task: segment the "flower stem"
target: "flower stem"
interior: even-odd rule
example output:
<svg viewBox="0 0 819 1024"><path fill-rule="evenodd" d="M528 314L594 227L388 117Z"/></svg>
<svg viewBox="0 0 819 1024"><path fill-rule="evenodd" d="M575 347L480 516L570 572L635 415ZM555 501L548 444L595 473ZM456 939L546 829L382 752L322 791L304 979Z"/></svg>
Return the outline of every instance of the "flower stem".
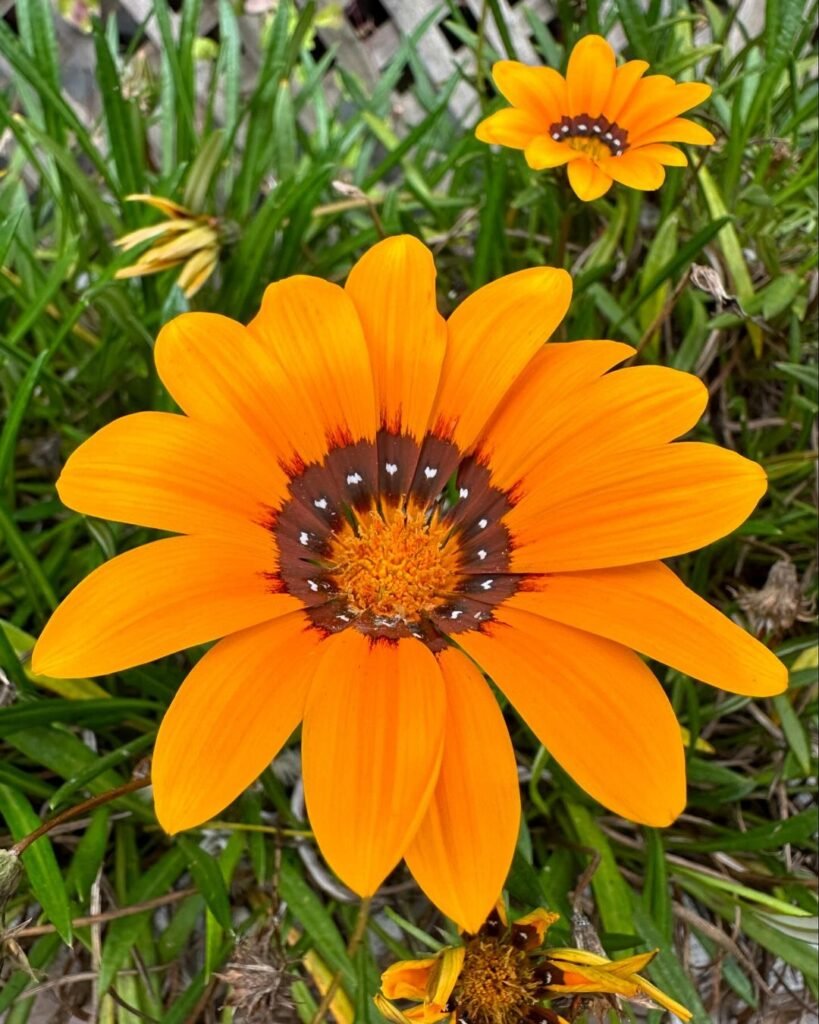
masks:
<svg viewBox="0 0 819 1024"><path fill-rule="evenodd" d="M150 776L144 775L133 779L123 785L107 791L63 811L44 822L33 831L19 840L11 848L11 852L18 856L22 854L31 844L57 826L65 822L122 796L148 786L150 782Z"/></svg>

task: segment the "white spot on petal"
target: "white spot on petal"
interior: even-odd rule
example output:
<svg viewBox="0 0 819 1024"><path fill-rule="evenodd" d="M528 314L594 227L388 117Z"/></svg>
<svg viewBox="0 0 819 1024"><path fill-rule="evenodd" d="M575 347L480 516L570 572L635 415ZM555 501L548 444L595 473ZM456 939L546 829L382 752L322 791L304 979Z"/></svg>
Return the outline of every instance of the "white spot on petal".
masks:
<svg viewBox="0 0 819 1024"><path fill-rule="evenodd" d="M309 542L309 535L306 531L302 531L299 536L299 543L302 545L307 545Z"/></svg>
<svg viewBox="0 0 819 1024"><path fill-rule="evenodd" d="M398 470L398 466L393 463L387 462L385 465L386 472L391 476L395 475Z"/></svg>
<svg viewBox="0 0 819 1024"><path fill-rule="evenodd" d="M307 582L309 587L311 591L316 592L319 590L319 585L313 580L308 580Z"/></svg>
<svg viewBox="0 0 819 1024"><path fill-rule="evenodd" d="M339 620L344 622L348 622L350 621L350 617L346 615L342 614L339 614L335 617Z"/></svg>
<svg viewBox="0 0 819 1024"><path fill-rule="evenodd" d="M424 468L424 473L427 479L432 479L437 476L438 470L437 468L429 466Z"/></svg>
<svg viewBox="0 0 819 1024"><path fill-rule="evenodd" d="M570 130L569 126L565 125L564 124L561 128L562 133L564 134L568 134Z"/></svg>
<svg viewBox="0 0 819 1024"><path fill-rule="evenodd" d="M462 499L466 499L469 495L469 488L462 487L459 491L459 497Z"/></svg>
<svg viewBox="0 0 819 1024"><path fill-rule="evenodd" d="M593 131L598 134L601 132L601 128L598 124L593 126Z"/></svg>
<svg viewBox="0 0 819 1024"><path fill-rule="evenodd" d="M484 560L487 556L487 554L486 550L482 549L477 552L478 557L480 560Z"/></svg>
<svg viewBox="0 0 819 1024"><path fill-rule="evenodd" d="M450 617L453 621L459 618L463 613L461 610L455 610L451 612Z"/></svg>
<svg viewBox="0 0 819 1024"><path fill-rule="evenodd" d="M604 139L607 140L611 140L612 138L612 133L607 131L604 135Z"/></svg>
<svg viewBox="0 0 819 1024"><path fill-rule="evenodd" d="M482 518L478 523L479 528L483 530L487 527L488 523L488 519L484 518Z"/></svg>
<svg viewBox="0 0 819 1024"><path fill-rule="evenodd" d="M327 509L328 505L327 499L322 497L318 499L314 499L314 503L315 507L323 510Z"/></svg>
<svg viewBox="0 0 819 1024"><path fill-rule="evenodd" d="M561 137L560 132L553 132L552 137L555 141L559 141Z"/></svg>
<svg viewBox="0 0 819 1024"><path fill-rule="evenodd" d="M363 478L358 472L356 472L347 475L346 479L347 485L353 485L362 482Z"/></svg>
<svg viewBox="0 0 819 1024"><path fill-rule="evenodd" d="M490 590L493 584L494 580L493 579L489 579L484 581L480 584L481 588L485 590Z"/></svg>

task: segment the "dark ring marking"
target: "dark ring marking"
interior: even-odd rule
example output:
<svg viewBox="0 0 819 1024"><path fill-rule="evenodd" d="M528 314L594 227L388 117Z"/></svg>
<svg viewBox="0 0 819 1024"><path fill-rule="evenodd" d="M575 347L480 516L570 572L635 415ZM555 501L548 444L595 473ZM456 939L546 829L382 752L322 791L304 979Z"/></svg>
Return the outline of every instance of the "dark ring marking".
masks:
<svg viewBox="0 0 819 1024"><path fill-rule="evenodd" d="M434 651L447 647L446 635L483 628L493 617L493 609L516 592L525 576L508 572L512 547L509 532L502 519L513 503L507 493L491 485L489 469L472 456L464 458L455 444L431 433L419 444L414 438L381 429L375 443L361 441L332 449L321 463L294 466L286 500L278 510L271 511L265 524L277 541L280 568L267 576L274 592L286 592L302 601L314 626L327 635L354 626L370 638L392 640L414 635ZM458 545L457 582L451 592L440 594L440 603L413 622L353 609L333 578L332 556L333 542L343 531L356 530L360 515L411 507L449 528L444 545Z"/></svg>
<svg viewBox="0 0 819 1024"><path fill-rule="evenodd" d="M620 127L614 122L610 121L603 115L593 118L585 113L572 117L564 115L559 122L553 123L549 129L550 137L555 141L563 142L571 138L594 138L606 145L613 156L621 156L629 147L627 130Z"/></svg>

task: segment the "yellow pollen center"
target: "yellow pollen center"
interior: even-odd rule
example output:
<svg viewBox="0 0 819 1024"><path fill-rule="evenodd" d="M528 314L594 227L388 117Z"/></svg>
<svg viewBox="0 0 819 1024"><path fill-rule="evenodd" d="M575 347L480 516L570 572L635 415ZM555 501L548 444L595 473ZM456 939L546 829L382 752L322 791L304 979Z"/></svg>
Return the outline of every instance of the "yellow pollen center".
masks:
<svg viewBox="0 0 819 1024"><path fill-rule="evenodd" d="M351 610L358 614L366 613L376 617L414 622L424 613L430 612L443 603L454 589L458 579L458 545L453 541L446 543L450 529L434 517L428 522L424 510L385 509L383 516L374 510L359 516L356 532L349 526L334 539L330 560L330 574L337 589L345 597Z"/></svg>
<svg viewBox="0 0 819 1024"><path fill-rule="evenodd" d="M612 156L612 152L604 142L594 137L575 136L568 139L567 144L573 149L584 154L593 160L600 160Z"/></svg>
<svg viewBox="0 0 819 1024"><path fill-rule="evenodd" d="M529 1010L537 1004L536 994L539 984L533 973L531 963L526 953L508 944L477 938L467 944L464 962L454 994L457 1008L471 1024L516 1024L525 1020Z"/></svg>

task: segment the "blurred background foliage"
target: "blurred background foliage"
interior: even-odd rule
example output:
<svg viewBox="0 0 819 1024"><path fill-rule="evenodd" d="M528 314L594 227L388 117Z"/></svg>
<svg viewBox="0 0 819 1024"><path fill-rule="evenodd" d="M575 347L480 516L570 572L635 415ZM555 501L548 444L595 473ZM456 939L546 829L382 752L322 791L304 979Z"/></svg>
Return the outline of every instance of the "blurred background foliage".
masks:
<svg viewBox="0 0 819 1024"><path fill-rule="evenodd" d="M708 385L712 402L695 435L736 449L764 464L772 484L753 518L731 537L675 565L690 585L771 643L793 670L788 694L761 703L723 694L658 667L689 736L689 807L665 832L637 827L603 811L574 786L511 711L507 714L519 759L525 818L507 892L516 910L545 904L564 915L555 937L568 944L574 907L588 915L609 954L659 946L652 978L706 1021L808 1021L816 994L816 643L815 632L817 92L816 3L771 0L743 20L743 5L691 0L597 2L514 5L539 60L560 67L576 38L592 30L622 41L622 57L649 59L654 72L711 81L716 91L700 116L719 138L651 195L618 188L590 206L574 199L561 171L535 174L515 151L491 152L471 135L480 113L499 105L488 72L494 59L518 55L502 0L433 5L369 82L344 59L339 26L353 26L363 41L388 16L382 4L201 3L59 6L69 28L45 0L17 0L0 21L0 557L0 801L7 847L49 815L126 782L150 749L161 716L197 651L94 682L33 677L25 656L52 608L91 568L148 538L144 530L84 518L63 508L53 487L63 461L79 442L116 416L148 408L173 409L152 368L152 341L163 322L191 307L249 319L267 282L298 271L342 281L354 258L382 235L410 231L436 251L442 310L498 275L536 264L564 265L574 275L574 303L559 338L621 338L639 347L639 360L696 372ZM25 854L26 877L9 899L0 940L0 1014L7 1021L310 1021L333 978L339 985L328 1019L374 1022L378 970L395 957L425 955L452 934L400 868L376 900L363 944L347 951L357 907L322 867L303 817L297 753L291 749L217 822L172 840L160 833L145 793L132 792L37 841ZM117 236L163 222L163 211L125 199L134 192L166 197L192 213L188 248L157 255L164 270L135 280L116 277L153 243L125 252L113 244ZM444 80L429 73L422 41L443 31L455 56ZM66 38L83 44L91 84L84 104L63 88L76 60Z"/></svg>

